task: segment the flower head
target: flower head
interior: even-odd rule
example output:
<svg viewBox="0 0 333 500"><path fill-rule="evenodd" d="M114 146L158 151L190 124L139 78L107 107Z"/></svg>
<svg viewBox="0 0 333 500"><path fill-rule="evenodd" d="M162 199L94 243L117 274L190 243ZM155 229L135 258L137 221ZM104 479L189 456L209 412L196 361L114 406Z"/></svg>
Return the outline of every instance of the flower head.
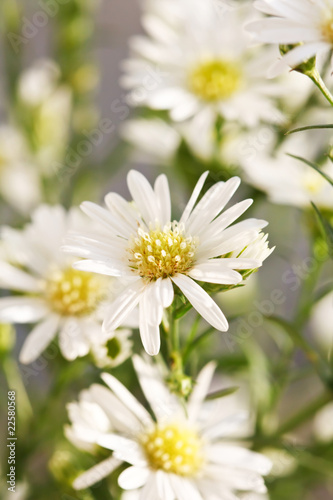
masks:
<svg viewBox="0 0 333 500"><path fill-rule="evenodd" d="M223 15L218 15L213 1L191 0L160 0L157 5L147 1L142 21L148 35L133 38L130 43L132 51L130 59L123 63L125 73L121 81L122 85L130 90L128 101L134 105L147 106L153 109L168 110L173 121L181 121L201 115L208 116L212 132L217 119L220 115L227 120L252 126L263 120L270 122L282 121L282 115L271 100L275 90L262 84L262 77L265 73L267 60L264 52L258 54L258 50L249 48L249 38L242 29L242 24L249 14L249 9L243 6L231 9L229 1L220 2L224 10Z"/></svg>
<svg viewBox="0 0 333 500"><path fill-rule="evenodd" d="M42 205L33 213L32 222L22 230L4 228L2 234L2 242L6 250L6 259L0 260L0 287L20 293L15 296L0 298L0 320L4 322L25 323L37 323L25 341L20 354L20 361L25 364L35 360L52 340L58 331L60 332L59 344L64 357L71 359L88 354L95 337L102 336L99 310L111 284L107 278L91 273L83 272L72 268L73 259L59 250L68 229L79 230L86 226L87 220L79 210L73 209L67 213L62 207Z"/></svg>
<svg viewBox="0 0 333 500"><path fill-rule="evenodd" d="M152 364L135 355L133 361L141 386L154 414L154 419L148 412L117 379L108 374L103 374L102 378L109 388L94 384L83 396L79 404L73 403L69 406L71 423L66 429L66 433L73 443L82 447L85 441L88 446L97 445L113 451L113 455L80 476L74 482L74 489L84 489L112 472L124 461L131 465L121 473L118 480L120 486L126 490L141 489L138 498L148 500L169 500L207 499L223 493L226 498L240 498L234 494L239 491L266 492L265 486L261 476L269 472L271 464L265 457L234 444L221 441L240 423L240 415L234 415L231 419L221 417L218 400L212 405L204 402L215 368L215 363L209 363L199 374L195 388L189 399L186 412L182 404L168 389L164 383L159 370Z"/></svg>
<svg viewBox="0 0 333 500"><path fill-rule="evenodd" d="M269 71L269 76L275 76L289 65L290 67L295 68L305 61L318 54L331 52L333 48L333 0L320 0L316 1L310 0L259 0L255 2L255 7L270 17L253 22L248 25L248 29L252 32L258 41L272 44L287 45L296 45L283 58L272 66Z"/></svg>
<svg viewBox="0 0 333 500"><path fill-rule="evenodd" d="M235 270L255 269L261 265L262 259L245 258L241 255L229 256L232 252L244 249L258 238L260 229L266 225L265 220L249 219L229 227L251 204L253 200L245 200L223 212L224 208L238 187L241 179L235 177L226 182L219 182L212 186L197 204L196 203L208 173L202 175L179 221L173 221L171 217L171 202L167 178L163 175L158 177L153 188L142 174L132 170L128 176L128 185L134 201L134 206L115 193L109 193L105 198L107 209L89 202L83 203L82 209L94 221L104 226L104 233L98 237L80 233L69 235L64 249L85 259L74 264L75 269L113 276L129 282L128 286L110 305L104 321L104 331L114 330L130 316L135 306L139 303L139 328L144 347L149 354L157 354L160 347L159 326L162 320L163 311L172 304L174 297L174 284L193 306L212 326L221 331L225 331L229 328L226 318L213 300L196 281L226 285L236 285L242 281L242 275Z"/></svg>

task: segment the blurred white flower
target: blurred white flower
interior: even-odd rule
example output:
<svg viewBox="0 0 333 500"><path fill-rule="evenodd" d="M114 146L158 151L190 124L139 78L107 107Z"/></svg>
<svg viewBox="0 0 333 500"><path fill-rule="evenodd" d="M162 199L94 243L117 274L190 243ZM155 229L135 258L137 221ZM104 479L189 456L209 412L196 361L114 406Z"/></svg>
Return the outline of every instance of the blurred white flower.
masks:
<svg viewBox="0 0 333 500"><path fill-rule="evenodd" d="M311 315L310 323L312 330L313 334L313 338L316 342L322 348L324 352L329 353L333 353L333 292L326 294L320 301L315 304L312 310Z"/></svg>
<svg viewBox="0 0 333 500"><path fill-rule="evenodd" d="M28 212L40 202L40 185L38 169L29 154L27 145L23 137L17 129L8 125L0 125L0 190L1 194L6 201L20 212L24 213Z"/></svg>
<svg viewBox="0 0 333 500"><path fill-rule="evenodd" d="M139 499L146 500L200 500L224 496L231 499L239 499L237 492L251 491L264 494L266 490L262 476L269 472L271 465L270 461L262 455L225 440L239 426L239 415L234 415L230 418L223 418L217 410L218 401L207 410L204 403L215 368L215 363L209 363L200 373L186 409L165 385L156 367L135 355L133 361L143 391L150 405L156 420L149 413L116 378L106 373L101 376L110 389L97 385L91 386L90 393L104 414L105 430L99 430L96 422L87 430L84 408L78 405L70 417L72 421L76 439L101 446L113 451L113 455L77 478L73 485L75 489L84 489L106 476L124 462L131 465L119 475L118 482L120 487L126 490L140 489ZM77 425L81 421L83 425Z"/></svg>
<svg viewBox="0 0 333 500"><path fill-rule="evenodd" d="M144 105L154 109L169 110L171 118L176 121L180 121L203 114L204 120L208 120L213 130L218 116L252 126L263 120L269 122L278 122L282 120L282 116L273 103L272 96L280 92L279 86L263 82L268 60L267 53L256 48L249 50L249 37L244 32L242 25L249 12L248 6L231 9L229 2L220 2L227 7L222 15L218 15L213 2L198 0L160 0L155 9L150 2L142 19L142 23L148 35L133 38L131 42L132 58L123 63L125 74L121 80L123 87L130 89L129 102L135 105Z"/></svg>
<svg viewBox="0 0 333 500"><path fill-rule="evenodd" d="M333 0L257 0L254 4L257 9L270 17L251 22L247 27L254 35L257 41L273 44L286 45L297 45L285 55L269 69L269 76L274 77L286 68L287 65L294 68L314 56L332 52L333 44Z"/></svg>
<svg viewBox="0 0 333 500"><path fill-rule="evenodd" d="M321 175L309 166L298 160L290 157L287 153L313 160L318 152L318 146L322 140L318 143L315 139L316 135L312 134L299 133L289 139L285 140L276 153L272 153L268 148L260 154L245 156L241 158L242 164L247 181L262 191L266 192L272 202L301 207L310 207L311 200L319 207L329 209L333 207L332 187ZM333 165L331 161L327 160L322 167L323 172L333 178ZM320 129L320 136L324 135Z"/></svg>
<svg viewBox="0 0 333 500"><path fill-rule="evenodd" d="M317 438L318 439L323 442L329 442L333 441L333 403L330 403L316 413L313 424L314 428L314 433Z"/></svg>
<svg viewBox="0 0 333 500"><path fill-rule="evenodd" d="M56 89L60 75L60 70L58 66L54 61L47 59L39 59L30 67L21 74L18 84L18 94L21 100L26 104L32 106L38 106L49 97Z"/></svg>
<svg viewBox="0 0 333 500"><path fill-rule="evenodd" d="M181 140L181 136L176 129L160 119L142 119L134 119L126 121L122 126L120 130L122 137L136 148L135 154L139 155L142 154L144 160L153 161L159 160L164 163L169 163L179 147Z"/></svg>
<svg viewBox="0 0 333 500"><path fill-rule="evenodd" d="M25 341L20 354L20 362L29 363L35 360L53 339L59 330L59 347L67 360L86 355L96 342L95 337L101 335L101 321L99 315L99 309L107 295L111 283L105 278L72 269L73 259L61 252L60 248L67 230L83 230L89 222L78 209L71 209L67 214L63 207L42 205L32 214L32 222L20 231L5 227L2 232L2 239L7 248L17 245L20 250L13 254L12 259L0 261L0 287L20 293L17 295L0 298L0 321L11 323L37 323Z"/></svg>
<svg viewBox="0 0 333 500"><path fill-rule="evenodd" d="M253 259L260 262L262 266L263 261L267 259L271 254L274 251L275 247L269 249L268 234L260 232L257 238L247 246L244 248L240 247L236 250L233 251L231 256L239 258L240 257L249 259Z"/></svg>
<svg viewBox="0 0 333 500"><path fill-rule="evenodd" d="M257 239L260 229L267 225L266 221L249 219L229 227L252 204L252 200L245 200L222 212L240 184L240 179L235 177L226 182L219 182L212 186L195 206L208 173L201 176L179 221L172 221L170 192L167 178L163 175L158 177L153 188L141 173L131 170L126 181L136 206L129 203L116 193L109 193L105 199L107 209L90 202L83 202L82 209L93 221L103 226L104 237L90 237L79 233L68 236L68 243L64 250L85 259L74 264L75 269L103 274L129 280L130 284L110 305L103 326L105 331L115 330L131 313L139 303L139 323L141 338L146 351L153 356L160 350L160 337L159 326L162 321L163 311L172 304L174 297L173 284L177 286L202 317L219 331L227 331L228 323L222 312L213 300L196 281L219 284L233 285L242 282L242 275L234 270L254 269L261 265L260 261L241 257L233 258L215 258L228 254L241 247L245 247Z"/></svg>

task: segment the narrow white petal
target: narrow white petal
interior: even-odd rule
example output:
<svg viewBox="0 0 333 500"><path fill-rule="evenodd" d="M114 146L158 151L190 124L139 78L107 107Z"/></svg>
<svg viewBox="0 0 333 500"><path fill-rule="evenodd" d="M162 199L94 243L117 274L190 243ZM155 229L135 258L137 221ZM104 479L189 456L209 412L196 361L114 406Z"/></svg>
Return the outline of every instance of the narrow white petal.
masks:
<svg viewBox="0 0 333 500"><path fill-rule="evenodd" d="M106 317L102 328L106 331L115 331L130 314L139 302L142 296L142 293L144 286L142 279L139 278L138 280L128 286L118 297L110 306L107 311Z"/></svg>
<svg viewBox="0 0 333 500"><path fill-rule="evenodd" d="M211 283L230 285L240 283L242 280L242 276L237 272L227 268L226 267L223 259L214 259L201 264L196 264L191 270L188 274L192 278L196 280Z"/></svg>
<svg viewBox="0 0 333 500"><path fill-rule="evenodd" d="M90 202L83 202L81 206L82 211L88 215L92 219L98 222L108 229L112 235L117 235L127 239L130 236L131 232L119 219L112 214L106 209L94 203Z"/></svg>
<svg viewBox="0 0 333 500"><path fill-rule="evenodd" d="M197 378L195 387L189 399L188 404L188 416L191 421L195 421L198 417L201 406L204 401L209 389L216 367L216 362L210 362L201 370Z"/></svg>
<svg viewBox="0 0 333 500"><path fill-rule="evenodd" d="M163 470L157 470L156 473L156 482L159 498L163 500L173 500L177 497L170 483L170 481L169 474L164 472Z"/></svg>
<svg viewBox="0 0 333 500"><path fill-rule="evenodd" d="M155 193L153 189L146 178L140 173L132 169L127 176L127 181L130 192L133 198L140 213L148 226L150 222L154 223L158 216L159 209Z"/></svg>
<svg viewBox="0 0 333 500"><path fill-rule="evenodd" d="M43 351L52 340L56 334L59 324L60 318L55 314L50 316L36 326L30 333L26 339L21 350L19 358L20 362L24 364L28 364L34 361Z"/></svg>
<svg viewBox="0 0 333 500"><path fill-rule="evenodd" d="M109 449L114 450L114 456L120 460L124 461L133 465L144 467L147 463L145 458L141 447L138 443L134 441L115 434L107 434L98 438L97 444L105 448Z"/></svg>
<svg viewBox="0 0 333 500"><path fill-rule="evenodd" d="M147 296L144 296L139 306L139 326L141 339L145 350L148 354L152 356L157 355L160 349L160 335L159 324L149 324L147 318L149 310L149 303L146 299Z"/></svg>
<svg viewBox="0 0 333 500"><path fill-rule="evenodd" d="M104 372L101 376L104 381L110 388L115 394L136 417L142 422L144 426L148 426L152 423L152 419L149 413L133 395L114 377L110 374Z"/></svg>
<svg viewBox="0 0 333 500"><path fill-rule="evenodd" d="M41 292L41 284L39 280L35 277L5 262L0 262L0 283L1 287L11 289L11 290L33 292Z"/></svg>
<svg viewBox="0 0 333 500"><path fill-rule="evenodd" d="M225 444L214 444L209 449L207 453L208 460L218 464L237 467L238 468L243 468L247 470L256 472L261 475L265 475L269 473L272 467L271 461L263 455L241 447Z"/></svg>
<svg viewBox="0 0 333 500"><path fill-rule="evenodd" d="M155 474L152 470L150 474L150 475L145 485L141 490L139 495L138 500L163 500L158 497L158 493Z"/></svg>
<svg viewBox="0 0 333 500"><path fill-rule="evenodd" d="M247 412L242 412L230 416L221 420L220 416L207 426L206 428L202 429L203 435L205 438L211 441L216 439L229 436L236 432L241 425L249 419L249 416Z"/></svg>
<svg viewBox="0 0 333 500"><path fill-rule="evenodd" d="M130 490L142 487L146 482L150 474L149 468L135 467L137 466L131 466L123 471L118 478L118 482L119 486L125 490Z"/></svg>
<svg viewBox="0 0 333 500"><path fill-rule="evenodd" d="M174 291L172 281L169 279L162 279L160 283L160 291L159 289L160 299L162 304L164 308L168 308L172 303L174 298Z"/></svg>
<svg viewBox="0 0 333 500"><path fill-rule="evenodd" d="M168 389L162 381L156 367L151 365L149 362L145 362L141 357L134 355L133 360L134 367L137 373L142 390L154 413L158 420L162 419L169 416L177 417L177 414L183 414L183 409L177 399Z"/></svg>
<svg viewBox="0 0 333 500"><path fill-rule="evenodd" d="M156 196L159 209L159 220L162 226L170 222L171 220L171 206L170 193L168 181L166 175L160 175L155 182L154 189Z"/></svg>
<svg viewBox="0 0 333 500"><path fill-rule="evenodd" d="M220 309L210 296L195 282L190 278L184 275L177 275L172 278L174 282L181 290L192 305L206 321L219 331L228 331L228 323L224 315Z"/></svg>
<svg viewBox="0 0 333 500"><path fill-rule="evenodd" d="M127 273L124 265L122 269L121 267L116 265L112 265L112 262L108 263L99 261L91 260L83 260L74 263L72 267L78 270L100 274L109 276L118 277L126 275Z"/></svg>
<svg viewBox="0 0 333 500"><path fill-rule="evenodd" d="M122 462L117 459L113 457L109 457L103 461L83 473L75 479L72 486L76 490L80 490L85 489L100 481L106 477L114 471Z"/></svg>
<svg viewBox="0 0 333 500"><path fill-rule="evenodd" d="M0 321L11 323L32 323L40 320L50 313L50 311L44 300L38 298L22 297L5 297L0 299Z"/></svg>
<svg viewBox="0 0 333 500"><path fill-rule="evenodd" d="M170 474L170 481L176 496L178 500L204 500L197 488L191 480L174 474Z"/></svg>
<svg viewBox="0 0 333 500"><path fill-rule="evenodd" d="M190 198L189 202L188 202L182 215L180 221L180 223L185 223L187 222L192 211L199 196L204 184L209 172L208 171L203 174L202 174L197 183Z"/></svg>

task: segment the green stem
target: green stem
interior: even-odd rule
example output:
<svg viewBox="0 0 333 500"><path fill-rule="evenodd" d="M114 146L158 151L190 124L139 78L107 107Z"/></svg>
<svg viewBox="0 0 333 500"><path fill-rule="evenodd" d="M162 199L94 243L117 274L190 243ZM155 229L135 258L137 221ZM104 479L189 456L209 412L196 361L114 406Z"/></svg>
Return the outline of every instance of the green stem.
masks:
<svg viewBox="0 0 333 500"><path fill-rule="evenodd" d="M333 106L333 97L329 90L326 86L317 69L315 67L310 70L304 73L306 74L313 82L317 87L329 103Z"/></svg>
<svg viewBox="0 0 333 500"><path fill-rule="evenodd" d="M192 351L204 340L209 336L214 333L216 332L216 328L210 327L202 333L190 343L188 343L184 351L183 356L184 363L186 363Z"/></svg>

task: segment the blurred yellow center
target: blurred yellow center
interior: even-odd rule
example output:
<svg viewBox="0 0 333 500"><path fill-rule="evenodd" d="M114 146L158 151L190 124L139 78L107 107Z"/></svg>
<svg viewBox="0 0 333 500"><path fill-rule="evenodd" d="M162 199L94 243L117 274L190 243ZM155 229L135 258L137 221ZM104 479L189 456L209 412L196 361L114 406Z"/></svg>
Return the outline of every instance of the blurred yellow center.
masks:
<svg viewBox="0 0 333 500"><path fill-rule="evenodd" d="M149 463L152 468L162 470L184 476L193 476L198 472L203 463L203 446L202 441L195 430L183 424L174 423L164 425L158 424L153 430L143 436L142 440L142 444Z"/></svg>
<svg viewBox="0 0 333 500"><path fill-rule="evenodd" d="M325 40L330 43L333 44L333 13L328 17L326 18L322 24L322 33Z"/></svg>
<svg viewBox="0 0 333 500"><path fill-rule="evenodd" d="M91 273L81 271L70 268L64 270L54 272L47 281L46 288L46 295L53 310L62 315L74 315L79 316L89 314L95 310L98 304L105 294L106 289L104 278Z"/></svg>
<svg viewBox="0 0 333 500"><path fill-rule="evenodd" d="M303 180L304 186L309 193L313 195L319 194L323 188L325 184L324 178L323 178L316 172L309 169L309 170L305 175Z"/></svg>
<svg viewBox="0 0 333 500"><path fill-rule="evenodd" d="M166 278L171 277L178 273L185 273L189 271L194 262L194 252L197 244L192 237L187 237L184 233L184 228L176 222L174 222L162 229L156 229L149 232L145 232L140 228L133 242L132 246L129 250L130 254L129 263L134 272L149 281L153 281L159 278Z"/></svg>
<svg viewBox="0 0 333 500"><path fill-rule="evenodd" d="M201 98L207 101L215 101L228 98L237 91L241 84L242 76L238 65L230 61L224 60L212 60L204 62L193 68L189 75L189 85L192 92Z"/></svg>

